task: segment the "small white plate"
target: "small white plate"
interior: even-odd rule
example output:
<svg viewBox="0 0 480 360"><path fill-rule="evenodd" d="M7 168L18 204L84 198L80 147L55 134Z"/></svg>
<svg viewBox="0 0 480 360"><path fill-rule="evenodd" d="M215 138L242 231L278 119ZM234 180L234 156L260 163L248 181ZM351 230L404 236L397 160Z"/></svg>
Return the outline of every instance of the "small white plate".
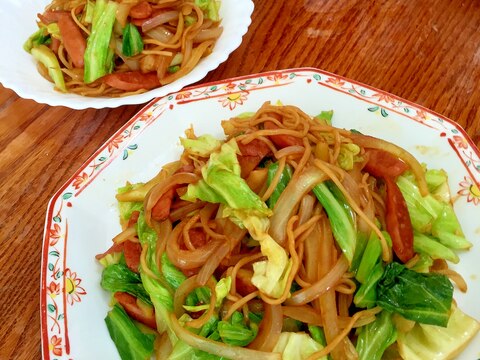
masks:
<svg viewBox="0 0 480 360"><path fill-rule="evenodd" d="M108 334L104 319L109 309L109 294L100 288L101 268L93 256L110 248L112 238L120 231L115 197L116 189L124 185L126 181L137 182L148 180L158 172L162 164L177 159L181 152L178 138L184 135L184 130L193 124L197 135L209 133L215 136L223 136L220 121L247 111L255 111L266 101L295 105L314 116L322 110L334 110L333 124L338 127L357 130L395 143L403 147L431 168L444 168L448 173L452 193L457 199L454 206L466 236L475 245L471 250L460 255L461 261L455 268L463 275L469 287L467 294L454 293L461 310L480 320L480 268L478 264L480 257L480 152L460 127L446 118L392 95L335 75L314 69L291 69L241 77L189 88L155 101L143 109L112 136L72 177L52 198L48 207L43 248L41 287L41 314L43 359L118 359L115 347ZM477 337L459 359L478 359L480 352L480 336Z"/></svg>
<svg viewBox="0 0 480 360"><path fill-rule="evenodd" d="M223 27L223 33L217 41L212 53L201 61L190 73L168 85L140 94L117 98L95 97L86 97L74 94L65 94L54 90L53 84L43 78L38 72L33 57L23 49L23 45L30 35L37 30L36 22L38 13L42 13L51 0L2 0L0 8L0 42L2 46L2 60L0 64L0 82L4 86L13 90L21 97L54 106L65 106L75 109L98 108L112 108L127 105L145 103L156 97L161 97L179 90L204 78L208 72L216 68L227 59L229 55L241 44L242 38L247 31L251 21L250 17L253 11L253 2L249 0L222 0L220 10L221 23Z"/></svg>

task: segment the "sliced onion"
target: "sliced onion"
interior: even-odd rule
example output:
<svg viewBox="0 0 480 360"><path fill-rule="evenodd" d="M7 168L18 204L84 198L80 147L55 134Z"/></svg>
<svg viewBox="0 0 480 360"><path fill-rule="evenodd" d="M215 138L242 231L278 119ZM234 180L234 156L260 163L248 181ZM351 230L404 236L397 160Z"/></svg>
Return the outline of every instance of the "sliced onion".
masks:
<svg viewBox="0 0 480 360"><path fill-rule="evenodd" d="M146 32L147 35L156 40L163 43L168 43L173 36L174 34L165 27L163 26L158 26Z"/></svg>
<svg viewBox="0 0 480 360"><path fill-rule="evenodd" d="M158 26L169 22L178 18L180 12L173 10L169 11L163 12L143 22L142 26L142 30L143 32L147 32L152 29Z"/></svg>
<svg viewBox="0 0 480 360"><path fill-rule="evenodd" d="M199 43L208 40L217 39L221 35L223 31L223 27L214 27L216 28L203 29L198 32L193 38L193 43Z"/></svg>
<svg viewBox="0 0 480 360"><path fill-rule="evenodd" d="M230 247L228 242L224 241L212 254L209 258L207 262L203 265L198 274L197 281L200 285L205 285L209 279L210 279L214 272L220 264L223 259L227 256L230 251Z"/></svg>
<svg viewBox="0 0 480 360"><path fill-rule="evenodd" d="M281 360L282 358L281 354L279 353L264 352L235 346L231 346L226 344L210 340L195 334L182 327L175 315L171 313L170 317L172 328L178 338L187 344L193 347L217 356L228 358L232 360Z"/></svg>
<svg viewBox="0 0 480 360"><path fill-rule="evenodd" d="M114 237L112 241L117 244L123 243L124 242L136 236L137 234L137 230L135 226L133 226L127 228Z"/></svg>
<svg viewBox="0 0 480 360"><path fill-rule="evenodd" d="M264 351L272 351L278 341L283 325L283 314L281 305L272 305L265 302L265 307L264 316L260 324L259 329L257 336L252 343L248 345L249 348Z"/></svg>
<svg viewBox="0 0 480 360"><path fill-rule="evenodd" d="M296 181L291 181L287 186L280 196L275 206L273 215L271 218L271 225L269 233L276 242L283 246L286 244L286 226L296 207L304 195L311 191L314 186L328 179L324 172L315 167L309 167L302 172Z"/></svg>
<svg viewBox="0 0 480 360"><path fill-rule="evenodd" d="M317 298L324 293L335 286L343 275L348 269L349 264L346 258L342 255L339 259L336 264L324 277L307 288L304 288L293 293L291 297L284 302L288 305L303 305L308 303L312 301Z"/></svg>
<svg viewBox="0 0 480 360"><path fill-rule="evenodd" d="M323 326L322 318L320 313L314 310L311 306L306 305L304 306L282 306L283 315L302 322L304 323L311 324L319 326Z"/></svg>
<svg viewBox="0 0 480 360"><path fill-rule="evenodd" d="M302 199L300 203L299 214L299 218L298 222L300 226L301 225L308 221L311 217L313 212L313 208L315 204L315 198L311 195L306 194Z"/></svg>

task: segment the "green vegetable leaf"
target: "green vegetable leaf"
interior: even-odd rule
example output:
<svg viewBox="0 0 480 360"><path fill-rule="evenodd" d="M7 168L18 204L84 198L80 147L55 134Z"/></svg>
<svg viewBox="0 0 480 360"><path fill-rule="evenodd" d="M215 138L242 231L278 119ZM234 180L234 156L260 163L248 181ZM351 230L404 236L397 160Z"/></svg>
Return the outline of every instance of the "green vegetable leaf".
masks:
<svg viewBox="0 0 480 360"><path fill-rule="evenodd" d="M211 135L205 134L195 139L181 138L180 137L180 141L185 150L197 155L204 157L209 157L211 153L221 148L222 142Z"/></svg>
<svg viewBox="0 0 480 360"><path fill-rule="evenodd" d="M142 52L144 47L142 37L135 25L131 23L127 23L123 31L122 52L125 56L130 57L134 56Z"/></svg>
<svg viewBox="0 0 480 360"><path fill-rule="evenodd" d="M132 271L123 263L116 263L118 264L113 264L107 267L103 270L101 284L102 288L113 293L118 292L126 292L140 299L146 303L152 304L149 296L143 286L139 275Z"/></svg>
<svg viewBox="0 0 480 360"><path fill-rule="evenodd" d="M382 262L378 262L375 266L371 271L366 280L358 289L355 294L354 299L354 303L357 307L362 308L371 308L376 305L377 295L377 285L384 272Z"/></svg>
<svg viewBox="0 0 480 360"><path fill-rule="evenodd" d="M302 360L308 358L312 354L323 349L323 346L313 339L306 333L294 332L281 332L279 339L272 352L278 352L282 354L282 360ZM327 355L317 359L323 360L327 360Z"/></svg>
<svg viewBox="0 0 480 360"><path fill-rule="evenodd" d="M38 46L31 48L30 52L35 59L46 67L48 71L49 76L54 82L56 87L59 91L66 92L65 80L58 61L56 55L47 46L43 45L38 45Z"/></svg>
<svg viewBox="0 0 480 360"><path fill-rule="evenodd" d="M433 237L416 232L414 234L414 249L416 253L428 255L433 259L444 259L451 262L455 264L459 262L459 257L455 252L438 241Z"/></svg>
<svg viewBox="0 0 480 360"><path fill-rule="evenodd" d="M161 270L164 277L167 282L171 287L171 288L176 290L187 278L178 268L174 266L168 258L167 254L164 251L161 258Z"/></svg>
<svg viewBox="0 0 480 360"><path fill-rule="evenodd" d="M325 183L320 183L313 188L313 192L324 208L328 216L335 239L350 264L351 264L355 250L356 242L356 231L353 225L350 216L345 209L344 201L341 199L336 199Z"/></svg>
<svg viewBox="0 0 480 360"><path fill-rule="evenodd" d="M118 207L120 215L120 219L124 222L129 220L131 216L134 211L141 211L143 208L143 202L139 201L118 201ZM133 190L142 188L144 184L141 183L137 184L129 184L116 190L119 195L120 194L128 192Z"/></svg>
<svg viewBox="0 0 480 360"><path fill-rule="evenodd" d="M386 266L385 271L377 287L377 304L388 311L398 313L407 319L416 321L422 323L443 326L447 325L453 297L453 287L450 281L446 276L438 274L430 273L423 274L410 270L398 263L392 262Z"/></svg>
<svg viewBox="0 0 480 360"><path fill-rule="evenodd" d="M327 344L325 336L323 329L319 326L312 325L308 325L308 329L311 337L322 346L326 346Z"/></svg>
<svg viewBox="0 0 480 360"><path fill-rule="evenodd" d="M92 29L87 41L87 45L84 57L85 66L84 69L84 82L90 83L103 76L111 72L113 68L113 52L109 46L118 5L117 3L113 1L97 0L94 10Z"/></svg>
<svg viewBox="0 0 480 360"><path fill-rule="evenodd" d="M275 189L267 201L268 207L271 209L273 209L281 194L283 192L290 180L293 172L291 166L286 165L283 170L278 183ZM277 163L272 163L268 165L267 186L270 185L278 170L279 164Z"/></svg>
<svg viewBox="0 0 480 360"><path fill-rule="evenodd" d="M377 235L373 231L371 233L362 256L355 278L361 283L365 283L375 267L381 260L382 249L381 245L380 240Z"/></svg>
<svg viewBox="0 0 480 360"><path fill-rule="evenodd" d="M217 328L220 336L223 342L230 345L235 346L245 346L254 340L258 332L258 328L255 323L251 323L249 328L244 320L244 316L239 312L234 312L229 320L230 321L220 321Z"/></svg>
<svg viewBox="0 0 480 360"><path fill-rule="evenodd" d="M358 156L360 152L360 148L358 145L351 143L344 143L340 145L340 151L337 162L339 166L343 169L348 171L353 169L354 163L360 161L362 158Z"/></svg>
<svg viewBox="0 0 480 360"><path fill-rule="evenodd" d="M47 44L52 41L51 40L50 36L46 27L40 27L37 31L30 36L24 44L23 47L24 50L30 53L32 49L33 48L38 46L40 45Z"/></svg>
<svg viewBox="0 0 480 360"><path fill-rule="evenodd" d="M330 111L323 111L319 114L314 117L314 119L318 120L320 123L331 126L332 124L332 120L334 112L333 110L328 110Z"/></svg>
<svg viewBox="0 0 480 360"><path fill-rule="evenodd" d="M359 355L359 360L381 360L383 354L387 347L388 347L396 341L397 336L397 332L393 322L391 314L386 311L382 311L380 314L376 315L376 320L369 324L360 328L356 348Z"/></svg>
<svg viewBox="0 0 480 360"><path fill-rule="evenodd" d="M442 354L443 359L454 359L466 345L480 330L480 323L474 319L462 312L458 307L454 306L448 322L447 327L442 327L417 323L407 332L403 332L399 331L397 342L399 350L405 359L414 360L434 359L438 358L438 354Z"/></svg>
<svg viewBox="0 0 480 360"><path fill-rule="evenodd" d="M114 304L114 306L105 319L106 324L110 335L116 346L119 354L122 360L142 360L149 359L153 353L155 336L151 334L145 334L141 332L130 318L120 306Z"/></svg>

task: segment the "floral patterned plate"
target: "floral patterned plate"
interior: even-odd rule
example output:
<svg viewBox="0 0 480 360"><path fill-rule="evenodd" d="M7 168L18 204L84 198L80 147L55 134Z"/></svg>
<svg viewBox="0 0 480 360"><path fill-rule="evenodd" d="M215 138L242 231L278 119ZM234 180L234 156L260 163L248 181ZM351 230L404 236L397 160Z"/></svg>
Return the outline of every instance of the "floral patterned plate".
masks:
<svg viewBox="0 0 480 360"><path fill-rule="evenodd" d="M467 237L474 245L471 251L461 254L461 262L455 267L464 277L469 287L467 294L456 293L455 297L461 308L476 319L480 319L480 268L477 263L480 256L480 152L459 126L446 118L392 95L335 75L314 69L292 69L241 77L194 87L154 100L115 133L58 191L51 199L46 217L42 262L41 291L41 315L43 359L69 359L118 358L118 354L108 334L104 321L108 309L109 295L100 288L101 267L93 256L104 251L111 245L111 238L120 231L115 199L116 189L129 181L135 182L144 181L155 175L161 165L178 157L181 151L178 139L192 123L197 134L210 133L220 137L223 133L219 121L247 111L255 111L266 101L297 105L306 112L313 115L323 110L334 109L334 126L357 130L388 140L405 148L432 168L444 168L448 172L452 193L456 195L455 208ZM460 359L477 359L480 355L480 336L476 337L462 355Z"/></svg>

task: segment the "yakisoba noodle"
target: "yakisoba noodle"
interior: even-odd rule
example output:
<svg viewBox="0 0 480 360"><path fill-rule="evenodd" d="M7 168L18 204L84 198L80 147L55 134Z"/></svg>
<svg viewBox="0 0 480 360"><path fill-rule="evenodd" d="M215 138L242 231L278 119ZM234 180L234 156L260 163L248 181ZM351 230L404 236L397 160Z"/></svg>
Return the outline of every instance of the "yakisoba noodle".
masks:
<svg viewBox="0 0 480 360"><path fill-rule="evenodd" d="M25 48L37 58L38 70L46 78L54 83L57 90L88 96L118 97L141 93L156 87L168 84L189 73L202 58L209 55L222 31L218 15L219 1L169 0L55 0L45 8L44 14L39 14L38 26L40 30L30 38ZM99 26L99 31L111 31L111 36L104 45L110 48L107 63L113 66L93 81L87 81L86 67L93 66L90 59L101 58L103 54L86 55L95 41L89 41L97 14L102 15L102 7L95 5L102 3L114 3L116 10L113 25L108 28ZM125 53L124 48L127 36L124 31L127 26L134 26L140 38L134 38L133 43L142 47L135 53ZM58 75L52 75L51 69L58 67ZM35 56L41 49L43 57ZM47 56L57 58L46 61Z"/></svg>
<svg viewBox="0 0 480 360"><path fill-rule="evenodd" d="M141 250L139 265L135 270L158 281L171 294L172 308L161 322L157 319L157 332L167 331L169 339L159 335L155 351L164 358L175 352L177 338L195 350L233 359L289 359L285 345L281 346L285 334L297 333L321 341L315 335L316 331L323 332L325 343L297 358L319 359L329 354L334 359L355 359L367 356L359 343L368 326L391 316L390 324L396 324L400 315L390 315L378 298L367 306L358 300L365 282L360 275L363 260L349 257L347 246L341 240L332 213L317 192L318 184L327 184L336 199L343 199L344 214L357 234L355 251L367 256L369 245L359 250L361 233L376 238L377 247L376 264L381 264L382 271L394 263L416 274L426 254L412 249L410 254L400 246L390 219L391 200L385 193L390 191L387 175L380 175L381 171L389 171L391 177L406 176L418 185L418 193L428 194L429 190L422 165L406 151L391 143L355 132L336 128L329 124L328 114L314 118L293 106L274 106L266 102L255 114L237 117L221 122L227 139L214 145L205 153L186 144L179 160L164 166L158 175L147 183L128 188L116 196L120 203L140 205L137 212L123 221L123 232L114 239L117 244L125 239L140 240ZM227 210L230 202L188 198L191 188L208 179L209 167L232 141L237 145L235 160L232 167L260 200L269 203L276 197L269 215L268 235L248 226L249 216L235 219ZM276 293L268 291L255 279L258 263L275 260L263 251L262 236L271 236L286 254L289 261L282 279L284 286ZM232 321L233 316L243 318L245 328L256 329L251 339L242 346L236 346L219 330L206 337L201 335L213 320L224 325ZM421 270L451 277L462 291L466 291L466 284L461 275L448 268L447 261L436 259ZM199 301L193 308L186 306L188 297L199 288L209 289L210 302ZM405 343L395 331L393 340L387 344L389 352L405 358ZM186 279L175 286L167 277L172 265L180 270ZM154 230L155 241L148 245L143 235L146 227ZM229 278L231 282L223 296L215 286ZM370 160L382 157L389 167L383 170ZM190 128L186 132L187 140L200 141ZM291 170L289 181L281 188L286 170ZM469 318L473 324L472 337L478 330L478 321ZM416 322L404 319L410 329ZM133 256L124 248L125 260ZM127 314L142 321L126 307ZM396 209L400 214L403 205L397 205ZM147 292L151 291L144 281Z"/></svg>

